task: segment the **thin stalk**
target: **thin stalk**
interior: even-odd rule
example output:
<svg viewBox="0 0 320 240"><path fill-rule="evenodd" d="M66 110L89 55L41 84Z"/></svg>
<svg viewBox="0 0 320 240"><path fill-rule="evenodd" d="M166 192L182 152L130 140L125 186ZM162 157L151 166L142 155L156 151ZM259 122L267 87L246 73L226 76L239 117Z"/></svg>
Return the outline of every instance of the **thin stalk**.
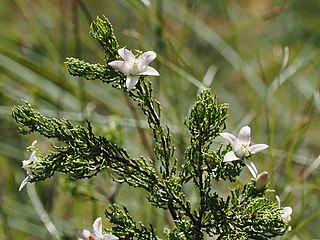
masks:
<svg viewBox="0 0 320 240"><path fill-rule="evenodd" d="M202 222L201 223L204 212L205 200L205 190L203 184L203 171L202 167L203 161L202 152L202 148L203 144L201 138L198 147L199 159L198 164L199 182L200 200L199 213L198 226L200 231Z"/></svg>
<svg viewBox="0 0 320 240"><path fill-rule="evenodd" d="M153 150L152 149L150 145L144 130L142 128L140 124L140 118L137 112L135 107L133 106L132 102L128 96L126 94L125 97L127 104L128 105L133 116L137 123L137 125L136 125L141 141L144 147L147 151L150 157L153 158L154 156Z"/></svg>
<svg viewBox="0 0 320 240"><path fill-rule="evenodd" d="M163 130L162 126L161 125L160 119L154 107L152 102L148 99L146 103L149 110L150 115L150 121L155 124L159 127L159 129ZM161 133L160 138L162 147L165 154L164 164L166 176L170 176L169 161L169 157L170 155L166 141L162 134ZM145 93L145 91L142 86L138 83L136 86L140 94L144 95ZM152 129L154 129L153 126Z"/></svg>
<svg viewBox="0 0 320 240"><path fill-rule="evenodd" d="M55 239L61 240L60 235L58 231L53 223L50 219L41 202L39 198L35 189L35 185L33 184L27 184L27 189L28 195L35 210L43 223L54 240Z"/></svg>

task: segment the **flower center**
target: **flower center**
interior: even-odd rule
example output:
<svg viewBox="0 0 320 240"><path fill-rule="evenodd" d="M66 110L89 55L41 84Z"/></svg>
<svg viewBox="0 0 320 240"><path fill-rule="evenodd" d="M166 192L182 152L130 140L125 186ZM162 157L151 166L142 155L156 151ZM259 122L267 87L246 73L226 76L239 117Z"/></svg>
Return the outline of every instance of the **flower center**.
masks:
<svg viewBox="0 0 320 240"><path fill-rule="evenodd" d="M247 149L249 145L246 143L242 143L241 146L243 149L247 150Z"/></svg>
<svg viewBox="0 0 320 240"><path fill-rule="evenodd" d="M248 156L250 153L248 149L249 145L250 144L242 142L237 145L236 145L234 149L233 149L236 156L240 158L245 157L243 156Z"/></svg>
<svg viewBox="0 0 320 240"><path fill-rule="evenodd" d="M91 234L88 239L89 240L95 240L95 237Z"/></svg>
<svg viewBox="0 0 320 240"><path fill-rule="evenodd" d="M135 75L139 73L140 73L138 63L139 65L138 61L135 60L134 62L133 60L130 71L130 75Z"/></svg>
<svg viewBox="0 0 320 240"><path fill-rule="evenodd" d="M285 222L289 222L290 221L290 217L289 214L285 213L283 213L282 216L283 221Z"/></svg>

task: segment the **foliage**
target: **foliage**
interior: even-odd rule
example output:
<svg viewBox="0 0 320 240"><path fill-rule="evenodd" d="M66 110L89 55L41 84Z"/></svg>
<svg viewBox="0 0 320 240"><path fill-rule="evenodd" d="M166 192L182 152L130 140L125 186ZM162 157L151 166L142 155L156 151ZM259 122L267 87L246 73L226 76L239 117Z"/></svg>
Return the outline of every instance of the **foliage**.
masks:
<svg viewBox="0 0 320 240"><path fill-rule="evenodd" d="M244 165L241 160L234 163L223 163L223 157L230 148L222 145L216 150L212 149L213 140L225 129L228 112L228 105L219 103L216 96L209 90L203 90L199 95L185 123L190 133L190 146L186 149L183 164L179 167L169 126L163 126L161 119L161 109L159 101L154 98L151 82L147 77L141 77L137 85L132 91L127 91L125 83L125 75L103 64L91 64L75 58L68 58L66 64L71 75L92 80L98 80L108 83L128 96L135 102L145 116L153 137L154 145L154 158L150 159L146 157L133 157L124 149L102 136L96 136L88 120L86 126L75 126L68 120L49 117L44 116L33 109L28 103L24 106L15 106L12 115L19 125L21 134L38 133L46 138L58 140L59 144L52 145L53 150L46 155L38 153L39 160L32 167L32 175L31 182L44 180L51 177L58 172L64 173L73 179L91 178L106 168L111 169L117 176L113 178L121 183L125 182L132 187L144 189L148 195L148 201L156 207L170 212L174 225L171 229L165 229L166 239L203 239L205 235L211 236L218 235L218 239L265 239L284 234L288 225L281 216L281 210L270 198L267 187L260 190L255 189L255 180L239 188L230 191L231 195L225 199L211 188L221 180L236 181ZM147 227L141 223L136 223L125 206L122 211L118 205L111 205L105 215L115 226L110 230L121 239L158 239L153 226ZM118 44L111 25L107 18L97 18L90 28L91 34L98 41L105 53L107 62L119 59L117 54ZM193 184L198 194L198 203L192 203L187 197L183 189L186 184Z"/></svg>

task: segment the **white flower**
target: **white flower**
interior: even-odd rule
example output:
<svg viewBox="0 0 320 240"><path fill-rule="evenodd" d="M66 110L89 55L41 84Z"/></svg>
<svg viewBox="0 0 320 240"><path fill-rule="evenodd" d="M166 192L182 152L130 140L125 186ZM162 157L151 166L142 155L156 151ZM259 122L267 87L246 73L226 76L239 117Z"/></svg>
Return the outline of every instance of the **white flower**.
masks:
<svg viewBox="0 0 320 240"><path fill-rule="evenodd" d="M282 219L284 223L288 224L291 220L291 215L293 211L291 207L282 207L284 208L280 210L281 216ZM281 203L280 199L278 195L275 196L278 203L278 207L281 208ZM288 226L285 232L286 233L291 231L292 230L291 226Z"/></svg>
<svg viewBox="0 0 320 240"><path fill-rule="evenodd" d="M126 83L128 90L131 90L137 83L139 79L139 75L159 76L159 72L153 68L149 66L148 65L157 57L156 53L152 51L148 51L142 54L137 58L135 58L134 54L130 51L125 48L122 48L118 50L118 54L125 60L123 61L118 61L120 60L113 61L108 63L108 65L120 71L126 75L127 76Z"/></svg>
<svg viewBox="0 0 320 240"><path fill-rule="evenodd" d="M19 189L20 192L26 184L31 180L33 176L32 175L32 167L34 166L35 162L39 161L39 159L37 155L35 149L31 154L28 160L23 160L22 163L22 169L23 167L27 174L27 176L21 183ZM37 143L36 139L32 144L31 146L35 146L36 142Z"/></svg>
<svg viewBox="0 0 320 240"><path fill-rule="evenodd" d="M290 207L285 207L281 210L280 210L282 214L281 215L281 216L283 220L283 221L287 223L291 221L292 208Z"/></svg>
<svg viewBox="0 0 320 240"><path fill-rule="evenodd" d="M280 210L281 214L281 216L283 220L285 223L289 223L291 220L291 216L292 212L293 212L291 207L282 207L284 208ZM276 199L278 203L278 207L281 208L281 204L280 199L278 195L276 195Z"/></svg>
<svg viewBox="0 0 320 240"><path fill-rule="evenodd" d="M230 143L232 147L232 151L228 152L224 157L223 163L224 162L226 162L238 160L256 153L261 151L269 147L267 144L257 144L250 146L251 132L251 130L249 126L244 126L246 127L242 127L239 133L238 138L232 134L228 133L222 133L219 135L226 139ZM253 176L256 178L258 172L254 164L250 161L244 158L244 162Z"/></svg>
<svg viewBox="0 0 320 240"><path fill-rule="evenodd" d="M93 226L93 232L89 232L91 231L85 229L81 230L80 234L82 239L89 240L118 240L119 238L111 234L102 234L102 221L101 217L99 217L94 221Z"/></svg>

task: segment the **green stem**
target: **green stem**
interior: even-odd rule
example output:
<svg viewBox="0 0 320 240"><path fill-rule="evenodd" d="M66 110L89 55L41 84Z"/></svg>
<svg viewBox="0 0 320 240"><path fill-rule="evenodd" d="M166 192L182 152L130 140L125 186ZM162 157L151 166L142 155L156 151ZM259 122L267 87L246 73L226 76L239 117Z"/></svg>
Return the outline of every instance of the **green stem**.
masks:
<svg viewBox="0 0 320 240"><path fill-rule="evenodd" d="M149 98L146 101L146 105L149 111L147 111L151 114L147 117L150 117L150 122L151 122L157 126L160 130L160 131L164 131L162 126L161 125L160 118L157 113L152 103ZM167 177L170 176L169 162L170 152L170 151L166 143L166 140L162 134L160 134L160 140L163 150L165 158L164 161L165 173ZM141 85L139 81L138 84L136 86L141 95L144 96L146 92L145 91ZM151 126L150 126L154 131L155 129L155 128Z"/></svg>

